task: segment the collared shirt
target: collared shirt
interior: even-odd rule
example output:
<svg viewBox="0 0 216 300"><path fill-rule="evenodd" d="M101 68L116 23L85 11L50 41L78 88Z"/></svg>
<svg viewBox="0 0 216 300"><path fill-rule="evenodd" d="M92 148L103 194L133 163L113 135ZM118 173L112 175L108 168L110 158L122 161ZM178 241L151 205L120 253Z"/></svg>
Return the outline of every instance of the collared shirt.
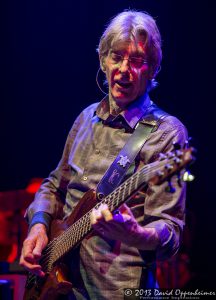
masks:
<svg viewBox="0 0 216 300"><path fill-rule="evenodd" d="M177 184L177 179L174 175L171 182L176 189L176 193L168 193L165 189L168 183L164 183L159 186L151 186L147 190L139 192L137 196L127 202L139 224L148 227L155 228L160 239L160 245L153 251L141 251L118 241L107 240L96 234L82 241L80 249L80 269L87 293L91 299L124 299L123 288L137 288L141 286L148 288L155 287L155 277L152 283L147 282L150 276L151 268L144 272L154 259L165 259L173 254L178 250L180 237L184 223L185 197L185 186L181 187ZM116 116L110 115L108 96L104 98L101 102L90 105L77 118L68 136L62 157L57 167L44 181L28 211L28 217L30 220L35 212L44 211L56 218L66 218L72 211L86 191L95 188L108 168L114 160L131 135L138 121L152 103L147 94L134 102L125 110ZM152 133L140 152L139 156L129 169L129 175L144 165L152 162L158 158L159 153L172 150L174 141L183 145L187 137L186 129L178 119L172 116L167 116L161 123L158 129ZM76 291L78 299L83 299L80 294ZM142 277L144 273L146 278ZM145 281L144 285L141 280Z"/></svg>

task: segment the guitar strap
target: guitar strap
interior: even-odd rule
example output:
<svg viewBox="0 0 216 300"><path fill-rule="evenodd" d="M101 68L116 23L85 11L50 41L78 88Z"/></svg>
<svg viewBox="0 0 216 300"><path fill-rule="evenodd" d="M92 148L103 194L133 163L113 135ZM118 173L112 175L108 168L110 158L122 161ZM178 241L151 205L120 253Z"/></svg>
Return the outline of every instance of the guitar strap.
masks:
<svg viewBox="0 0 216 300"><path fill-rule="evenodd" d="M158 127L161 122L168 114L162 110L158 108L154 103L148 109L144 116L141 117L141 119L130 137L127 142L111 165L106 172L99 183L97 187L96 192L98 200L102 200L106 196L109 194L120 184L129 168L152 132L156 131Z"/></svg>

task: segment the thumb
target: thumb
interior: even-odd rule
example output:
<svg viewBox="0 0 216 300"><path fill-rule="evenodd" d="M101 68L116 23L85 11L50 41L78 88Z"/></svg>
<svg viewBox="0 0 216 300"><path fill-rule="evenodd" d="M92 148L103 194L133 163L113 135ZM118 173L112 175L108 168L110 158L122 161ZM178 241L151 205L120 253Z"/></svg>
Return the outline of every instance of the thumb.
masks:
<svg viewBox="0 0 216 300"><path fill-rule="evenodd" d="M121 214L131 216L129 217L134 217L132 212L130 208L125 204L122 204L119 208L119 210Z"/></svg>

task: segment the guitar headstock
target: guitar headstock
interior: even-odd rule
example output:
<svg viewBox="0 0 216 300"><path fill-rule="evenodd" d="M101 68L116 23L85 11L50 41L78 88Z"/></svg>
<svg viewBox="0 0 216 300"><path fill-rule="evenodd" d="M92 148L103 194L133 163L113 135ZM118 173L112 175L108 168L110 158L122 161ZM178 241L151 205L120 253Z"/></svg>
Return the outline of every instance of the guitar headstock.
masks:
<svg viewBox="0 0 216 300"><path fill-rule="evenodd" d="M179 175L181 170L185 168L195 160L194 153L195 153L195 149L191 147L190 148L184 149L179 149L172 152L169 152L165 154L161 154L159 155L159 159L155 164L154 168L155 170L153 175L149 181L150 186L151 185L158 185L169 179L174 175L177 174ZM192 181L193 179L193 175L192 175L187 171L186 171L182 178L185 181Z"/></svg>

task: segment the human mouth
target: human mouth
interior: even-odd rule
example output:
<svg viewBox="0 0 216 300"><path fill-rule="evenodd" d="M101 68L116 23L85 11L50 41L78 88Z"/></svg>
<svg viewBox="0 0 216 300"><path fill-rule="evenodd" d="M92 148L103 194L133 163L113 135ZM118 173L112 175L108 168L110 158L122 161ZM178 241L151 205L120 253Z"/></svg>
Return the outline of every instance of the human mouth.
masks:
<svg viewBox="0 0 216 300"><path fill-rule="evenodd" d="M127 82L118 80L114 83L116 83L118 87L122 89L123 87L123 89L127 89L131 87L132 85L132 83L131 82Z"/></svg>

